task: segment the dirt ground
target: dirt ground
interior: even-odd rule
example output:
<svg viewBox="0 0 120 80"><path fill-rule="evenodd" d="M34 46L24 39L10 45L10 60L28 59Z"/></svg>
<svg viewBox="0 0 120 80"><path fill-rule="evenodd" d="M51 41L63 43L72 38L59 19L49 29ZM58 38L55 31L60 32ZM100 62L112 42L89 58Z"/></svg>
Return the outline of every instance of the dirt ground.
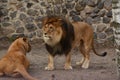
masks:
<svg viewBox="0 0 120 80"><path fill-rule="evenodd" d="M45 67L47 66L48 59L47 52L43 44L41 47L40 44L32 44L32 50L31 52L27 54L27 56L31 63L30 67L28 71L32 76L37 78L39 80L118 80L117 67L115 57L116 59L115 49L113 48L103 48L105 49L100 48L96 48L97 52L101 53L102 52L107 51L108 53L109 54L105 57L100 57L96 55L91 51L90 56L90 65L88 69L83 69L79 66L75 64L78 61L80 61L82 56L76 48L76 50L72 50L72 62L73 70L64 70L64 68L65 56L56 56L55 59L55 70L51 71L45 71L44 68ZM0 76L0 80L25 80L21 77L15 78L13 78L5 76L1 77ZM1 48L0 46L0 58L6 53L7 49L8 48Z"/></svg>

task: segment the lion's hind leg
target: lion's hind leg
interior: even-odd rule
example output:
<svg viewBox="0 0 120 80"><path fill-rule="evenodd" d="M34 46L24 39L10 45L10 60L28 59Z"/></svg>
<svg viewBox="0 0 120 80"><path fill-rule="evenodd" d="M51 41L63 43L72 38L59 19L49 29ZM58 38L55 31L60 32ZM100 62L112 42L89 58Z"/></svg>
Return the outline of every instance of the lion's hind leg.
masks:
<svg viewBox="0 0 120 80"><path fill-rule="evenodd" d="M89 66L89 61L90 63L89 58L89 54L91 47L90 49L91 44L90 43L92 42L86 41L82 41L80 45L80 50L84 57L85 58L81 58L83 59L79 62L76 63L82 65L82 69L83 68L87 69Z"/></svg>
<svg viewBox="0 0 120 80"><path fill-rule="evenodd" d="M85 59L84 55L85 51L82 39L80 42L79 50L80 49L81 54L83 54L83 56L81 60L81 61L76 62L77 65L82 65L83 64Z"/></svg>

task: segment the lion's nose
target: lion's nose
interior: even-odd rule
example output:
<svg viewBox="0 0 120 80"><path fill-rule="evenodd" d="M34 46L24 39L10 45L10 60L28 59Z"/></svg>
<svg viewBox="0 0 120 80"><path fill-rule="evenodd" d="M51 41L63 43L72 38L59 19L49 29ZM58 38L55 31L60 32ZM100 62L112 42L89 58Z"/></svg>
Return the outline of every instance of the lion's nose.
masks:
<svg viewBox="0 0 120 80"><path fill-rule="evenodd" d="M47 35L47 33L44 33L44 35Z"/></svg>

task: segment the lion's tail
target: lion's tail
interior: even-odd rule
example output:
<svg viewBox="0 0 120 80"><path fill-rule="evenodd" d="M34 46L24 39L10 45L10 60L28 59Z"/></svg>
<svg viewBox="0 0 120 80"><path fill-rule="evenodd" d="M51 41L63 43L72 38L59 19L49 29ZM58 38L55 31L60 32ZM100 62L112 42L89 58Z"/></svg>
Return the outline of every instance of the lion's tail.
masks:
<svg viewBox="0 0 120 80"><path fill-rule="evenodd" d="M93 43L92 45L92 49L95 54L99 56L103 57L107 55L107 52L103 52L102 54L98 54L95 49Z"/></svg>

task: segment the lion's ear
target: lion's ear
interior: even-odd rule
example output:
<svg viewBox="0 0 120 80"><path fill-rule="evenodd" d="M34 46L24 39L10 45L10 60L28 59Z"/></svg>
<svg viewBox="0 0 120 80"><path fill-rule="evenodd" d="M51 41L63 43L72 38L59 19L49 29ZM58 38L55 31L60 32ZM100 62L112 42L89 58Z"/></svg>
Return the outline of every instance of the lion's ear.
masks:
<svg viewBox="0 0 120 80"><path fill-rule="evenodd" d="M49 18L45 17L42 19L42 24L45 25L48 19Z"/></svg>

